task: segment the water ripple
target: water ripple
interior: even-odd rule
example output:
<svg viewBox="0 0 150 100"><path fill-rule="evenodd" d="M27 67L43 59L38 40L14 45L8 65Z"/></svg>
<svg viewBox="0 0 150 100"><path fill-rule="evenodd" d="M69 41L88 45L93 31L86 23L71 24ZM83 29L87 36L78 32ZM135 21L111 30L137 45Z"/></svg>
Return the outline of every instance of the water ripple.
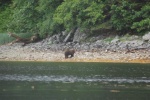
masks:
<svg viewBox="0 0 150 100"><path fill-rule="evenodd" d="M94 77L96 76L92 77L89 76L85 77L69 76L52 75L48 76L44 75L46 76L34 75L18 75L14 74L16 75L0 75L0 81L28 81L32 82L36 81L43 82L72 82L70 83L79 82L111 82L126 83L132 83L136 82L139 83L143 82L144 83L150 83L150 79L145 77L131 78L115 77L114 78L106 77L102 76L104 77Z"/></svg>

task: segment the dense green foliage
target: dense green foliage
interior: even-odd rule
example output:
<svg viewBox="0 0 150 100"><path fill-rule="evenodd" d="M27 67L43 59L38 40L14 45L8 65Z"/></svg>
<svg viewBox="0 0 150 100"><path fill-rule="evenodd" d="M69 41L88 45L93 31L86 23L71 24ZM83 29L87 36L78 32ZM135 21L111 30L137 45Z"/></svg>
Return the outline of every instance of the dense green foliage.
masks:
<svg viewBox="0 0 150 100"><path fill-rule="evenodd" d="M47 34L56 34L62 31L66 30L70 30L75 27L79 27L83 29L91 29L99 26L104 25L103 28L109 29L106 27L110 26L110 30L116 30L124 33L133 32L138 33L148 31L150 31L150 4L149 0L141 0L143 1L137 0L6 0L2 0L2 2L0 2L0 32L5 32L8 30L13 32L22 33L20 32L27 33L39 33L42 35L49 33ZM103 24L108 23L105 25Z"/></svg>
<svg viewBox="0 0 150 100"><path fill-rule="evenodd" d="M66 29L70 29L74 27L88 28L98 23L101 23L104 18L103 11L104 4L103 4L100 2L94 2L98 0L94 0L67 0L64 2L57 8L53 18L54 18L54 22L60 25L64 25L62 26Z"/></svg>
<svg viewBox="0 0 150 100"><path fill-rule="evenodd" d="M37 6L37 3L35 3L35 0L13 0L13 4L14 10L13 10L14 12L12 18L13 16L13 19L11 23L10 22L9 26L13 31L18 32L36 32L37 28L36 23L37 25L39 18L40 20L39 15L38 11L34 8Z"/></svg>
<svg viewBox="0 0 150 100"><path fill-rule="evenodd" d="M127 32L128 31L135 31L140 32L145 30L149 30L150 28L150 17L149 19L150 13L150 2L148 2L148 0L144 2L145 1L134 0L132 1L123 1L119 3L119 1L117 4L113 4L111 7L111 20L112 24L115 29Z"/></svg>
<svg viewBox="0 0 150 100"><path fill-rule="evenodd" d="M3 32L7 32L7 31L8 26L6 26L10 23L11 19L12 11L10 5L11 1L10 3L10 0L1 0L0 3L0 33Z"/></svg>

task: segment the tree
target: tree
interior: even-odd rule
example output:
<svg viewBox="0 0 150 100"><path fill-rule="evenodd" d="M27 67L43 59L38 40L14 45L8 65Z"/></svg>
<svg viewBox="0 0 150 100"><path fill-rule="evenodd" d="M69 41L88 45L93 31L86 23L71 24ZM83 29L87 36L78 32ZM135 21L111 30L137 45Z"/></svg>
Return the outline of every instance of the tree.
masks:
<svg viewBox="0 0 150 100"><path fill-rule="evenodd" d="M0 32L6 32L8 27L7 26L9 22L10 24L11 18L12 13L10 5L11 4L11 0L1 0L0 3L0 13L1 11L0 16Z"/></svg>
<svg viewBox="0 0 150 100"><path fill-rule="evenodd" d="M65 2L64 2L57 8L55 13L54 14L53 21L54 19L54 24L58 26L59 28L59 25L64 27L61 29L66 29L70 30L74 27L86 28L90 28L92 26L98 24L96 23L101 23L104 17L102 13L103 13L103 9L104 5L100 2L95 2L98 0L81 0L83 1L79 0L65 0Z"/></svg>
<svg viewBox="0 0 150 100"><path fill-rule="evenodd" d="M38 12L35 8L36 8L38 4L37 1L38 0L13 0L13 10L14 8L13 12L12 21L9 25L9 28L18 33L23 32L23 33L30 32L38 32L39 30L37 28L37 23L40 18L41 15Z"/></svg>
<svg viewBox="0 0 150 100"><path fill-rule="evenodd" d="M41 15L42 15L39 20L37 24L38 28L39 29L41 33L48 33L52 34L56 31L54 31L55 29L53 27L53 15L56 9L64 0L39 0L38 5L40 5L36 8ZM59 30L57 28L59 27L57 27L56 30Z"/></svg>
<svg viewBox="0 0 150 100"><path fill-rule="evenodd" d="M1 30L5 30L8 29L18 33L24 32L22 33L39 33L42 35L46 34L44 33L53 34L59 33L62 31L67 30L69 31L75 28L75 27L79 27L83 29L91 29L97 27L101 25L102 26L101 28L107 29L107 27L111 26L110 29L116 30L121 32L122 33L134 32L139 33L144 31L148 31L150 28L150 17L149 19L150 11L150 4L148 0L144 0L144 2L139 0L12 0L11 4L11 10L9 6L5 7L4 6L5 10L1 13L0 14L0 23ZM4 2L10 1L11 1L11 0L7 0ZM11 12L10 14L8 13Z"/></svg>
<svg viewBox="0 0 150 100"><path fill-rule="evenodd" d="M146 2L142 2L138 0L128 1L129 0L124 1L124 0L123 1L116 3L111 6L111 11L110 11L112 16L111 17L111 22L113 26L115 29L126 33L132 31L140 32L146 30L148 30L150 26L150 18L149 20L150 12L150 5L149 7L150 3L146 0L144 1Z"/></svg>

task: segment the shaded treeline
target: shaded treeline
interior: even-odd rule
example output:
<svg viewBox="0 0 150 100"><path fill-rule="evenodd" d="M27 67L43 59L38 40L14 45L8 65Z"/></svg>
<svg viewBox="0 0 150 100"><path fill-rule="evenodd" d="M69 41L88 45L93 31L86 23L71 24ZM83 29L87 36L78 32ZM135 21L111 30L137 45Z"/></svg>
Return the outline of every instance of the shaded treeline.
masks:
<svg viewBox="0 0 150 100"><path fill-rule="evenodd" d="M149 31L150 29L150 4L149 0L0 0L0 33L9 31L19 33L38 33L42 35L48 34L50 35L54 34L58 34L62 31L66 30L70 31L72 29L76 27L80 27L82 30L87 29L91 30L106 29L118 31L122 33L136 33L138 34L142 32Z"/></svg>

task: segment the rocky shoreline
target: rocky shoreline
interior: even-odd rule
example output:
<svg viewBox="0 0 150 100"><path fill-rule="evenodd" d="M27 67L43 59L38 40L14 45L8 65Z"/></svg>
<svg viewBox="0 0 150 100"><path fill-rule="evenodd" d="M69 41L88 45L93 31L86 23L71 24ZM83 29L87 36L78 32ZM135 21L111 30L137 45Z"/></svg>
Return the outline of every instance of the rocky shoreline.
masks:
<svg viewBox="0 0 150 100"><path fill-rule="evenodd" d="M64 56L64 52L62 51L52 51L48 50L44 51L36 50L32 48L27 47L15 46L8 46L4 45L6 46L1 46L0 53L0 61L46 61L63 62L123 62L128 63L126 62L144 63L150 63L150 55L149 53L150 51L142 50L137 51L128 53L124 52L120 52L104 51L96 51L91 52L87 51L76 51L75 56L73 58L65 59Z"/></svg>
<svg viewBox="0 0 150 100"><path fill-rule="evenodd" d="M64 51L62 47L62 50L61 50L54 48L50 48L38 47L37 44L38 46L41 42L40 43L36 43L30 44L24 47L22 47L20 43L16 43L10 46L11 45L6 45L0 46L0 61L44 61L61 62L121 62L128 63L126 62L143 63L150 63L150 49L143 49L135 50L131 52L127 52L126 50L122 51L117 51L103 50L98 49L96 50L76 50L76 52L73 58L65 59L64 55ZM60 47L59 45L58 47Z"/></svg>
<svg viewBox="0 0 150 100"><path fill-rule="evenodd" d="M135 36L131 36L121 37L117 36L109 38L102 38L102 36L97 36L90 38L88 42L78 42L82 40L80 39L85 39L86 35L78 36L74 36L74 38L72 42L61 42L60 36L56 35L49 37L41 41L40 42L27 44L26 46L22 46L22 43L16 43L11 45L5 44L7 45L1 45L0 48L0 61L45 61L66 62L121 62L128 63L126 62L143 63L150 63L150 41L148 37L148 36L143 37ZM66 48L74 48L76 51L75 55L73 58L65 59L64 54L64 52ZM150 37L150 33L148 33L149 35Z"/></svg>

